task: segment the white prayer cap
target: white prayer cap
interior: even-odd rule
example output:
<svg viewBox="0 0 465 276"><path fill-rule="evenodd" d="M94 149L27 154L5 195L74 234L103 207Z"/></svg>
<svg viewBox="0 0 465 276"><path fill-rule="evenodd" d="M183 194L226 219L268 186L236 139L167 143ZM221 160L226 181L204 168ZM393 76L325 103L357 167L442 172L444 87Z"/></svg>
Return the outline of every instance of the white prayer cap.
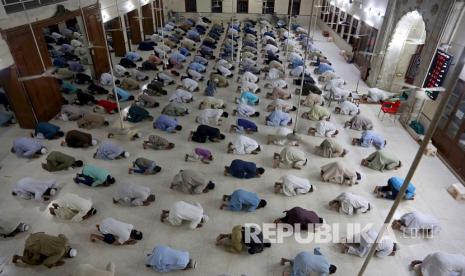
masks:
<svg viewBox="0 0 465 276"><path fill-rule="evenodd" d="M72 258L77 256L77 250L73 248L71 249L70 249L69 253L69 257L71 257Z"/></svg>
<svg viewBox="0 0 465 276"><path fill-rule="evenodd" d="M124 153L124 157L127 158L131 157L130 156L130 153L126 151Z"/></svg>
<svg viewBox="0 0 465 276"><path fill-rule="evenodd" d="M92 144L93 146L97 145L97 140L96 139L92 139L91 145Z"/></svg>
<svg viewBox="0 0 465 276"><path fill-rule="evenodd" d="M54 188L53 187L50 191L50 195L53 196L56 194L57 190Z"/></svg>
<svg viewBox="0 0 465 276"><path fill-rule="evenodd" d="M202 219L203 223L207 223L209 219L208 215L204 214L202 217Z"/></svg>
<svg viewBox="0 0 465 276"><path fill-rule="evenodd" d="M61 119L64 121L69 121L69 119L67 115L68 114L62 113L61 115Z"/></svg>
<svg viewBox="0 0 465 276"><path fill-rule="evenodd" d="M47 148L43 147L42 147L40 151L42 155L43 154L46 154L48 152Z"/></svg>

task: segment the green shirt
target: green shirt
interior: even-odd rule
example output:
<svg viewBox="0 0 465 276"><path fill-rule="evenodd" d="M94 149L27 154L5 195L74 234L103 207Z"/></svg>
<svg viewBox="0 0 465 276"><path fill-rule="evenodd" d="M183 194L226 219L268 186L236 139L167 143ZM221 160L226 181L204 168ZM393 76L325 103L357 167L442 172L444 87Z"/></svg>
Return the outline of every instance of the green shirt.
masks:
<svg viewBox="0 0 465 276"><path fill-rule="evenodd" d="M106 169L102 168L92 165L87 165L83 167L82 172L85 175L93 178L94 180L92 186L97 186L102 184L106 181L109 174L109 173Z"/></svg>

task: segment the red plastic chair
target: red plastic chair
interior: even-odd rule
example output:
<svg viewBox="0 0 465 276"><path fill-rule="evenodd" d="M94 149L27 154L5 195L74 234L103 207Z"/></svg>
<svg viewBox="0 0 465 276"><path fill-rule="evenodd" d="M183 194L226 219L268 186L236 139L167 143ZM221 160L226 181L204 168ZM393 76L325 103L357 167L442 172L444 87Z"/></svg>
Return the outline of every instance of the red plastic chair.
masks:
<svg viewBox="0 0 465 276"><path fill-rule="evenodd" d="M385 115L387 114L395 117L396 116L398 115L398 110L400 106L401 102L398 100L399 101L391 102L381 102L381 107L378 116L378 118L382 111L383 113L383 117L382 115L381 121L383 121Z"/></svg>

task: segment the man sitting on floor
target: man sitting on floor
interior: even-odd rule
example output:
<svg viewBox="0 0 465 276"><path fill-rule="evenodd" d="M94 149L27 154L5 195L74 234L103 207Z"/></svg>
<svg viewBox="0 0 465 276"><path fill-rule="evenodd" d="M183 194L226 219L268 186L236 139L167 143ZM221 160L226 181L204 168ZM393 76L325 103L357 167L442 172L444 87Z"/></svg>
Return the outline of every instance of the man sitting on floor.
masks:
<svg viewBox="0 0 465 276"><path fill-rule="evenodd" d="M17 181L11 193L13 196L17 196L23 199L29 200L33 199L40 202L47 201L53 196L55 195L58 189L58 185L54 179L44 181L36 179L29 177L24 177Z"/></svg>
<svg viewBox="0 0 465 276"><path fill-rule="evenodd" d="M357 145L363 147L369 147L372 145L378 150L382 149L386 146L387 142L383 136L379 133L372 131L363 131L360 139L354 138L352 141L352 145Z"/></svg>
<svg viewBox="0 0 465 276"><path fill-rule="evenodd" d="M349 152L341 146L336 140L330 138L326 138L320 145L315 147L315 153L320 156L328 158L343 157Z"/></svg>
<svg viewBox="0 0 465 276"><path fill-rule="evenodd" d="M377 195L377 197L381 198L385 198L393 200L395 200L395 199L400 191L402 185L404 181L405 180L399 177L391 177L388 181L387 185L385 186L376 186L374 191ZM403 196L403 199L409 200L413 200L414 198L416 189L414 185L410 182Z"/></svg>
<svg viewBox="0 0 465 276"><path fill-rule="evenodd" d="M260 145L253 139L243 135L238 135L234 141L229 143L227 152L230 153L242 155L247 154L258 154L261 150Z"/></svg>
<svg viewBox="0 0 465 276"><path fill-rule="evenodd" d="M146 267L151 268L158 272L171 272L181 270L188 270L196 268L196 262L190 258L190 254L186 251L182 251L171 248L167 246L156 246L152 251L152 253L148 255L145 261Z"/></svg>
<svg viewBox="0 0 465 276"><path fill-rule="evenodd" d="M148 140L144 141L143 144L143 148L145 149L150 148L156 150L169 150L174 148L175 146L175 144L170 142L166 139L160 136L156 135L149 135Z"/></svg>
<svg viewBox="0 0 465 276"><path fill-rule="evenodd" d="M319 247L314 249L314 255L307 251L299 252L293 260L282 258L280 264L284 266L287 263L289 263L291 267L291 272L285 271L283 276L299 275L309 275L313 273L320 275L334 274L338 268L334 265L330 264L325 256L321 252Z"/></svg>
<svg viewBox="0 0 465 276"><path fill-rule="evenodd" d="M294 229L303 230L311 230L316 231L317 226L324 223L324 219L320 217L313 211L309 210L299 207L295 207L290 209L283 212L286 216L274 220L274 223L279 224L288 224L292 225Z"/></svg>

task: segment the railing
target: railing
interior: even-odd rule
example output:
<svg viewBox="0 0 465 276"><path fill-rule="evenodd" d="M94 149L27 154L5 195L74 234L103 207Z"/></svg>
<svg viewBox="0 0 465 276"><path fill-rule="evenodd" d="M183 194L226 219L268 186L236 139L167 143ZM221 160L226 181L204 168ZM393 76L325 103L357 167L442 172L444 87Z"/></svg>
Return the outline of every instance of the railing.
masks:
<svg viewBox="0 0 465 276"><path fill-rule="evenodd" d="M25 6L26 10L27 10L58 3L67 1L65 0L0 0L1 1L0 3L4 8L7 14L9 14L23 11Z"/></svg>

